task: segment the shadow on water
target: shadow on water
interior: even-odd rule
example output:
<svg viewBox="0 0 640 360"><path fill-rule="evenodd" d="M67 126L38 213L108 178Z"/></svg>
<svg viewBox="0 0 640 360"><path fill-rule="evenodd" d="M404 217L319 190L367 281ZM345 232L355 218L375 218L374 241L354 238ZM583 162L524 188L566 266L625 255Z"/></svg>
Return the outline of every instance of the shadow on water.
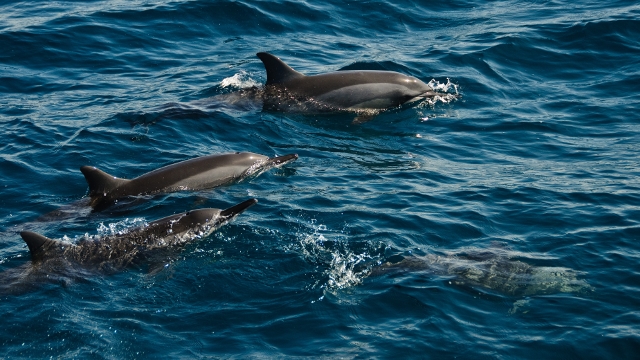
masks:
<svg viewBox="0 0 640 360"><path fill-rule="evenodd" d="M127 122L132 126L141 125L146 126L155 124L163 120L201 120L211 118L211 114L202 110L180 103L168 103L159 108L158 111L146 112L125 112L114 115L111 120Z"/></svg>
<svg viewBox="0 0 640 360"><path fill-rule="evenodd" d="M263 103L258 89L254 87L229 93L224 93L191 102L170 102L160 106L154 110L147 112L126 112L117 114L112 117L112 120L128 122L131 126L142 125L152 125L164 120L205 120L212 119L216 112L222 112L230 114L253 112L258 112L263 110Z"/></svg>

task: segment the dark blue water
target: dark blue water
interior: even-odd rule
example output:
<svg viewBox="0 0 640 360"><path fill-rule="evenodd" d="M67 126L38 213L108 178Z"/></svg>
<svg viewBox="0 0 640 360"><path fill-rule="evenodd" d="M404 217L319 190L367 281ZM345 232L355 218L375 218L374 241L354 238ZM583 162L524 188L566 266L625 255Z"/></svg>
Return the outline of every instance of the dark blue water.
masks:
<svg viewBox="0 0 640 360"><path fill-rule="evenodd" d="M190 244L159 269L144 265L106 276L90 276L70 282L46 282L27 292L0 296L0 356L45 358L258 357L304 356L380 358L402 356L434 358L638 358L640 342L640 5L631 1L459 1L453 2L363 1L311 3L286 1L137 1L90 2L4 1L0 7L0 178L2 189L0 220L0 272L26 265L30 254L17 232L27 226L52 238L73 240L85 234L103 234L194 208L225 207L255 196L259 203L208 238ZM386 111L365 124L353 124L353 114L301 114L221 107L202 111L165 104L189 103L265 82L266 76L256 52L270 51L303 73L314 74L346 68L394 70L458 90L461 97L453 102L420 103ZM78 167L91 164L120 177L132 178L162 166L199 156L230 151L250 151L271 156L297 152L300 160L235 185L212 190L156 196L132 206L50 222L35 221L39 216L86 197L88 187ZM457 277L442 271L407 271L368 277L371 270L394 258L437 254L453 261L474 250L507 255L505 261L520 261L532 266L571 269L586 291L515 295L475 284L458 284Z"/></svg>

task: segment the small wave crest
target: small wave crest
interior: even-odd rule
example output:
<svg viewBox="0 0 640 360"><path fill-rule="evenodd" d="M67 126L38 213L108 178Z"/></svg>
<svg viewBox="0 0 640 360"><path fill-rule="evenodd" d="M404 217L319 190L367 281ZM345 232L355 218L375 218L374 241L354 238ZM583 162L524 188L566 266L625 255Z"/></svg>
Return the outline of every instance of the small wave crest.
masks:
<svg viewBox="0 0 640 360"><path fill-rule="evenodd" d="M232 76L223 79L220 84L220 88L232 88L241 89L260 86L261 84L255 80L251 78L251 77L246 71L242 71Z"/></svg>
<svg viewBox="0 0 640 360"><path fill-rule="evenodd" d="M105 236L122 235L129 232L133 229L148 225L143 217L130 219L128 218L114 223L110 223L106 225L104 223L100 223L96 230L98 236Z"/></svg>
<svg viewBox="0 0 640 360"><path fill-rule="evenodd" d="M62 237L62 240L71 243L81 240L97 240L109 236L114 236L123 235L130 232L131 230L140 228L148 225L144 218L140 217L131 219L127 218L123 220L113 223L105 224L101 222L96 229L96 235L91 235L88 233L75 237L75 239L71 239L66 235Z"/></svg>
<svg viewBox="0 0 640 360"><path fill-rule="evenodd" d="M144 232L149 224L143 217L136 218L127 218L117 222L106 224L100 223L96 230L96 235L85 234L72 239L65 235L62 240L72 243L80 241L89 240L97 241L108 238L122 236L129 234L135 233L140 231ZM147 235L151 238L156 240L158 246L170 246L181 245L194 240L207 237L221 225L215 226L206 224L189 230L174 234L171 226L167 231L166 236L158 236L152 232Z"/></svg>
<svg viewBox="0 0 640 360"><path fill-rule="evenodd" d="M72 244L82 240L100 239L107 236L122 235L128 233L134 229L137 229L148 225L144 218L140 217L131 219L127 218L123 220L105 225L104 223L100 223L96 229L96 234L92 235L85 233L82 235L77 235L73 237L69 237L68 235L64 235L58 240ZM1 258L0 263L2 263Z"/></svg>

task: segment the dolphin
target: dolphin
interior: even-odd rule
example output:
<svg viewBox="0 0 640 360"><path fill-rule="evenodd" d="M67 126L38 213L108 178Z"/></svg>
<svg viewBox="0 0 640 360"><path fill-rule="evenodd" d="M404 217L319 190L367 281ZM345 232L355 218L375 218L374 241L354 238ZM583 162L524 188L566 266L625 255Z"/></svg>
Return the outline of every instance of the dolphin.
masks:
<svg viewBox="0 0 640 360"><path fill-rule="evenodd" d="M206 237L219 228L256 203L258 199L250 199L224 210L212 208L199 209L169 216L119 234L92 238L85 238L75 244L51 239L37 233L23 230L20 234L27 245L33 262L44 262L53 259L61 259L85 266L93 266L114 268L118 269L125 267L133 262L145 252L156 249L172 247L182 245L196 238Z"/></svg>
<svg viewBox="0 0 640 360"><path fill-rule="evenodd" d="M34 288L43 283L57 283L68 284L94 274L109 274L149 259L157 259L158 254L166 262L163 250L175 250L187 243L207 236L255 204L258 199L249 199L225 210L210 208L199 209L169 216L141 226L110 235L102 236L86 236L76 243L52 239L31 231L21 231L20 235L28 246L32 260L20 266L0 273L0 293L20 293Z"/></svg>
<svg viewBox="0 0 640 360"><path fill-rule="evenodd" d="M84 166L80 168L89 186L90 206L96 210L102 210L123 197L161 193L212 188L241 180L252 175L257 175L273 167L278 167L298 158L298 154L292 154L271 158L263 155L247 152L237 152L199 157L177 163L160 168L130 180L113 176L92 166Z"/></svg>
<svg viewBox="0 0 640 360"><path fill-rule="evenodd" d="M266 52L260 52L256 54L263 63L267 76L267 81L263 87L252 85L233 92L219 94L208 98L193 101L189 103L168 103L163 108L163 113L167 116L176 116L189 113L193 116L210 110L257 111L274 111L306 114L340 112L354 112L358 114L353 122L360 123L369 120L385 109L393 108L420 99L438 100L448 102L459 97L458 93L437 92L433 87L414 77L391 71L359 70L344 70L308 76L296 71L277 57Z"/></svg>
<svg viewBox="0 0 640 360"><path fill-rule="evenodd" d="M315 103L317 107L336 110L381 110L399 106L405 103L420 99L442 95L434 91L429 85L414 77L391 71L355 70L345 70L315 75L307 76L294 70L276 56L265 52L256 53L264 65L267 75L267 80L265 86L265 92L270 98L275 99L276 106L285 103L289 100Z"/></svg>
<svg viewBox="0 0 640 360"><path fill-rule="evenodd" d="M432 273L437 275L452 276L452 284L481 288L511 296L525 296L560 293L585 293L594 289L585 281L577 278L577 272L571 269L560 267L554 267L534 266L519 260L511 260L512 254L489 249L480 249L472 248L464 251L452 252L444 255L428 254L421 256L393 257L386 262L371 269L369 276L378 276L386 274L411 271Z"/></svg>

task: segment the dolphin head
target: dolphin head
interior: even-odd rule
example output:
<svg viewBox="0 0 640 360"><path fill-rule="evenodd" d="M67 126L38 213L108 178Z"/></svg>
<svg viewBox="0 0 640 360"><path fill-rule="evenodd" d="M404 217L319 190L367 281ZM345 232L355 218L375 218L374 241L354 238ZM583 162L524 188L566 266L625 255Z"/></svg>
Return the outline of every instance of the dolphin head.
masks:
<svg viewBox="0 0 640 360"><path fill-rule="evenodd" d="M278 167L290 162L294 161L299 158L297 154L289 154L287 155L286 155L270 158L266 161L269 167Z"/></svg>
<svg viewBox="0 0 640 360"><path fill-rule="evenodd" d="M298 154L289 154L281 156L270 158L266 156L259 154L248 152L236 152L237 162L242 162L247 164L258 163L258 162L262 165L266 164L265 163L279 166L294 160L298 158Z"/></svg>
<svg viewBox="0 0 640 360"><path fill-rule="evenodd" d="M209 208L204 208L202 209L193 210L177 215L170 219L166 219L165 224L170 225L171 233L178 235L190 231L200 232L200 231L211 228L212 231L216 226L222 220L220 215L221 209Z"/></svg>
<svg viewBox="0 0 640 360"><path fill-rule="evenodd" d="M281 156L270 158L266 156L252 153L238 153L245 156L248 161L253 161L252 165L248 166L248 167L243 174L242 177L255 176L259 175L268 170L275 167L279 167L290 162L294 161L299 158L297 154L289 154Z"/></svg>
<svg viewBox="0 0 640 360"><path fill-rule="evenodd" d="M411 76L407 76L403 75L400 82L408 89L407 94L413 99L418 98L422 98L436 95L432 87L415 77Z"/></svg>
<svg viewBox="0 0 640 360"><path fill-rule="evenodd" d="M298 154L290 154L272 158L259 154L248 152L237 152L231 156L233 156L233 166L241 166L247 168L244 175L250 175L254 173L258 170L269 169L275 166L280 166L298 158Z"/></svg>
<svg viewBox="0 0 640 360"><path fill-rule="evenodd" d="M165 237L169 235L188 241L196 237L205 237L256 203L258 199L250 199L224 210L213 208L206 208L194 210L160 219L149 224L145 231L151 231L158 237Z"/></svg>

